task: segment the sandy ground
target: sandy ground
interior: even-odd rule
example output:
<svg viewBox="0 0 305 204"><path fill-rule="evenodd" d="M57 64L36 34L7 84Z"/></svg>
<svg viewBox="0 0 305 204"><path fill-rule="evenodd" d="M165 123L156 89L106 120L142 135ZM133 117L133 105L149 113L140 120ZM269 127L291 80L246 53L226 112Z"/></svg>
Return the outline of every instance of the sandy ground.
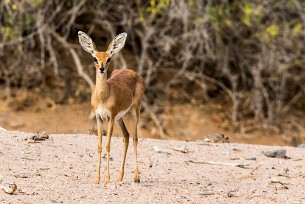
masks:
<svg viewBox="0 0 305 204"><path fill-rule="evenodd" d="M122 149L122 138L112 138L111 149L111 183L107 185L101 184L95 184L95 176L97 156L96 136L81 134L54 134L47 140L35 143L29 142L28 138L35 134L18 132L0 131L0 173L4 178L2 184L13 181L18 187L17 191L12 195L7 194L0 190L0 203L121 203L305 203L305 167L304 163L305 149L300 148L237 144L208 144L200 141L188 142L167 140L139 139L139 163L141 180L140 184L132 182L133 174L133 150L131 141L126 164L124 181L119 183L115 181L121 159ZM268 158L260 152L275 150L280 148L286 149L288 158ZM249 164L247 169L229 165L218 165L198 163L196 162L217 162L227 164ZM154 150L155 146L165 148L168 153L158 153ZM105 172L105 159L102 159L102 176ZM187 153L173 150L175 148L187 149ZM257 160L246 160L253 157Z"/></svg>

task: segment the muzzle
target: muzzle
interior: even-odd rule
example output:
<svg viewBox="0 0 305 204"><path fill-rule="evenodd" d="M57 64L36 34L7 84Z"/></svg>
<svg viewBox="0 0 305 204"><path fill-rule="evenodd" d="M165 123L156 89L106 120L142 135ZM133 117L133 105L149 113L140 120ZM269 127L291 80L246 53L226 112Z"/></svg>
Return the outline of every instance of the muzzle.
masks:
<svg viewBox="0 0 305 204"><path fill-rule="evenodd" d="M105 72L105 68L103 67L100 68L100 73L104 73Z"/></svg>

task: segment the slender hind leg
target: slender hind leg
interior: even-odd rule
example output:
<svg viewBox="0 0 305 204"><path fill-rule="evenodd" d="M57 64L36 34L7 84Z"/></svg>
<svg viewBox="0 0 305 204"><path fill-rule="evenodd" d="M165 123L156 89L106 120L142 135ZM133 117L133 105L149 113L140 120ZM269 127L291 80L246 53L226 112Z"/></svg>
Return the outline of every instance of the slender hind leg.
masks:
<svg viewBox="0 0 305 204"><path fill-rule="evenodd" d="M120 170L118 176L118 181L122 181L124 174L124 169L126 157L126 155L129 143L129 134L127 129L124 123L122 118L118 121L118 125L119 125L121 129L123 134L123 138L124 148L122 160Z"/></svg>
<svg viewBox="0 0 305 204"><path fill-rule="evenodd" d="M102 133L103 129L102 126L102 121L100 117L98 116L96 116L97 123L98 135L98 161L97 170L96 183L99 184L100 182L100 172L101 160L102 144Z"/></svg>
<svg viewBox="0 0 305 204"><path fill-rule="evenodd" d="M138 169L137 152L138 137L137 134L137 127L139 119L139 115L140 111L138 107L136 107L134 108L133 121L133 137L134 153L134 160L135 164L134 169L134 182L135 182L139 183L140 181L139 173Z"/></svg>

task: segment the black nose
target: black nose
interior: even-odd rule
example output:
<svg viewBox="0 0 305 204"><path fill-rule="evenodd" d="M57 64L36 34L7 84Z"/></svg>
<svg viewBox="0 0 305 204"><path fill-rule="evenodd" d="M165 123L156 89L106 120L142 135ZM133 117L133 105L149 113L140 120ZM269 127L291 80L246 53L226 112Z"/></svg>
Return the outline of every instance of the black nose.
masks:
<svg viewBox="0 0 305 204"><path fill-rule="evenodd" d="M105 69L104 67L101 67L100 70L101 73L104 73Z"/></svg>

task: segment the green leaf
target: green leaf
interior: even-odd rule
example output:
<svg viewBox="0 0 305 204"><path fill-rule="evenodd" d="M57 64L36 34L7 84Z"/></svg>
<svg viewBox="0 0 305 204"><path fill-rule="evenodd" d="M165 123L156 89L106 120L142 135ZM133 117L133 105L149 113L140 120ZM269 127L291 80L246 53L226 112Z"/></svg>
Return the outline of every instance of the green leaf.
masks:
<svg viewBox="0 0 305 204"><path fill-rule="evenodd" d="M252 13L252 9L250 3L248 2L246 2L243 8L243 13L244 11L245 15L250 15Z"/></svg>
<svg viewBox="0 0 305 204"><path fill-rule="evenodd" d="M296 37L300 32L303 28L303 27L302 23L298 23L295 25L294 26L292 29L291 35L294 37Z"/></svg>
<svg viewBox="0 0 305 204"><path fill-rule="evenodd" d="M31 6L35 8L36 7L43 3L45 1L43 0L30 0L30 2Z"/></svg>
<svg viewBox="0 0 305 204"><path fill-rule="evenodd" d="M273 24L274 25L271 25L266 28L266 32L272 37L276 37L279 33L279 27L277 25Z"/></svg>
<svg viewBox="0 0 305 204"><path fill-rule="evenodd" d="M251 21L250 16L245 15L242 19L242 22L249 27L251 26Z"/></svg>

